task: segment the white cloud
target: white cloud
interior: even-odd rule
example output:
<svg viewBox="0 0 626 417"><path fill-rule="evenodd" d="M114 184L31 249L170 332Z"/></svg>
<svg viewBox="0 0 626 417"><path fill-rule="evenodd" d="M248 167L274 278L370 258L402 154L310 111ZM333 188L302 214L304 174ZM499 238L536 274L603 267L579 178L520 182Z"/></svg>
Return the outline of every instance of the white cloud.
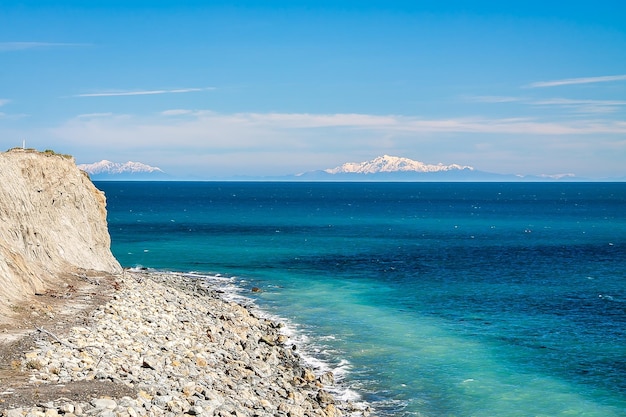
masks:
<svg viewBox="0 0 626 417"><path fill-rule="evenodd" d="M468 100L473 102L492 103L503 103L516 102L523 101L523 99L518 97L502 96L474 96L472 97L468 97Z"/></svg>
<svg viewBox="0 0 626 417"><path fill-rule="evenodd" d="M611 113L619 110L621 106L626 106L626 101L618 100L603 100L581 99L554 98L550 99L538 100L532 102L531 104L545 106L556 106L573 109L579 113Z"/></svg>
<svg viewBox="0 0 626 417"><path fill-rule="evenodd" d="M43 42L0 42L0 52L21 50L41 48L60 47L88 46L88 44L72 43L65 43Z"/></svg>
<svg viewBox="0 0 626 417"><path fill-rule="evenodd" d="M560 107L564 109L574 110L577 113L611 113L619 110L621 106L626 105L626 101L622 100L605 100L583 99L558 98L540 99L532 99L528 97L488 96L475 96L466 98L469 101L483 103L496 103L494 104L516 102L527 105Z"/></svg>
<svg viewBox="0 0 626 417"><path fill-rule="evenodd" d="M93 93L88 93L75 95L72 97L101 97L124 96L154 95L163 94L171 94L184 93L206 91L214 90L214 87L208 87L204 88L185 88L181 89L159 90L146 90L124 91L116 91Z"/></svg>
<svg viewBox="0 0 626 417"><path fill-rule="evenodd" d="M626 133L625 123L608 121L587 121L583 120L565 123L539 121L527 118L503 118L499 119L475 118L423 119L415 117L391 115L343 114L285 114L275 113L263 114L237 114L239 121L249 124L269 126L276 129L341 128L364 130L392 133L480 133L503 134L528 134L551 135L613 133ZM219 114L212 117L221 117Z"/></svg>
<svg viewBox="0 0 626 417"><path fill-rule="evenodd" d="M29 117L29 114L21 113L10 114L2 112L0 112L0 119L13 120L23 119L24 118Z"/></svg>
<svg viewBox="0 0 626 417"><path fill-rule="evenodd" d="M613 106L626 105L626 101L618 100L601 100L579 99L555 98L551 98L553 99L537 100L532 104L552 105L550 104L561 105L578 105L582 104L584 105L589 104L600 105Z"/></svg>
<svg viewBox="0 0 626 417"><path fill-rule="evenodd" d="M11 101L12 100L6 99L0 99L0 107L4 105L5 105Z"/></svg>
<svg viewBox="0 0 626 417"><path fill-rule="evenodd" d="M281 128L315 128L338 127L372 128L381 127L388 127L396 125L399 119L398 116L385 116L361 114L319 114L297 113L242 113L237 116L246 120L250 123L263 125L274 126Z"/></svg>
<svg viewBox="0 0 626 417"><path fill-rule="evenodd" d="M579 133L583 134L604 133L626 133L624 129L625 122L605 120L583 120L564 122L544 122L529 118L464 118L424 119L412 116L356 114L345 113L331 114L288 113L242 113L226 114L209 111L188 112L194 117L190 123L216 123L220 125L247 126L251 128L265 127L269 129L297 129L342 128L379 131L438 132L516 133L527 133L529 128L534 132L540 134L566 134ZM158 119L153 121L160 124L167 123L165 119ZM186 110L178 109L176 113L181 114Z"/></svg>
<svg viewBox="0 0 626 417"><path fill-rule="evenodd" d="M160 113L161 115L166 116L175 116L188 115L193 114L193 111L189 110L181 109L170 109L172 110L167 110Z"/></svg>
<svg viewBox="0 0 626 417"><path fill-rule="evenodd" d="M51 131L59 140L81 143L87 138L96 146L144 147L148 146L179 147L210 149L263 149L277 147L297 149L350 146L354 143L373 145L383 140L391 143L401 137L432 137L441 134L480 134L542 136L615 134L626 135L626 122L605 120L576 120L564 122L546 122L523 118L504 118L498 119L474 118L423 119L415 117L390 115L278 113L246 113L224 114L208 111L191 111L177 109L163 112L157 117L144 118L128 115L94 114L80 115ZM188 115L184 118L172 118L173 115Z"/></svg>
<svg viewBox="0 0 626 417"><path fill-rule="evenodd" d="M619 81L626 80L626 74L622 75L606 76L591 77L573 78L559 80L547 81L535 82L528 85L527 87L534 88L550 87L567 85L584 84L606 82Z"/></svg>
<svg viewBox="0 0 626 417"><path fill-rule="evenodd" d="M104 117L109 117L114 116L114 114L110 112L106 112L104 113L93 113L83 114L76 116L79 119L88 119Z"/></svg>
<svg viewBox="0 0 626 417"><path fill-rule="evenodd" d="M573 160L582 154L589 155L589 149L615 149L626 134L626 122L579 118L562 122L549 122L526 118L462 118L428 119L411 116L359 114L255 113L219 113L207 110L170 109L149 117L119 114L86 114L78 116L53 129L39 135L66 153L71 153L84 162L106 159L117 160L147 160L169 172L201 172L206 174L283 174L328 167L334 162L344 162L356 155L372 156L385 153L412 156L423 159L480 166L488 162L497 172L517 161L522 172L523 164L535 163L543 157L548 168L551 160ZM604 161L597 164L603 168L610 166ZM460 154L467 155L467 159L456 158ZM506 155L505 159L498 159L498 155Z"/></svg>

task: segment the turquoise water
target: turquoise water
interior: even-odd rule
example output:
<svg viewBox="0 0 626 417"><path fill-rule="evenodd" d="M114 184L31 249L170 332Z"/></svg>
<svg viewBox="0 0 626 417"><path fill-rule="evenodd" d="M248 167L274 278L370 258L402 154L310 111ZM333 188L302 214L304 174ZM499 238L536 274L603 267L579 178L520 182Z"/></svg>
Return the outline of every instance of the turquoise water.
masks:
<svg viewBox="0 0 626 417"><path fill-rule="evenodd" d="M374 407L379 416L626 416L626 184L570 183L200 183L162 183L98 182L107 197L113 253L125 267L138 266L229 277L262 308L289 321L302 352L321 360L338 374L349 398L357 393ZM263 289L260 293L249 292L253 286Z"/></svg>

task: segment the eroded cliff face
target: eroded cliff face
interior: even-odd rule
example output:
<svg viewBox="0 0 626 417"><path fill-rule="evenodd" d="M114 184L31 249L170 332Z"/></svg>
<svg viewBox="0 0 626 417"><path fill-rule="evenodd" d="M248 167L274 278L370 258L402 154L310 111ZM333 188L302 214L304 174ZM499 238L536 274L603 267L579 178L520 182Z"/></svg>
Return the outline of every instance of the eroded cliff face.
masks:
<svg viewBox="0 0 626 417"><path fill-rule="evenodd" d="M25 300L30 296L43 291L61 274L71 273L77 269L97 270L112 273L119 273L122 269L110 250L110 237L108 233L106 218L106 202L104 194L95 187L86 174L77 168L73 159L54 154L17 149L0 154L0 313L7 314L13 303Z"/></svg>

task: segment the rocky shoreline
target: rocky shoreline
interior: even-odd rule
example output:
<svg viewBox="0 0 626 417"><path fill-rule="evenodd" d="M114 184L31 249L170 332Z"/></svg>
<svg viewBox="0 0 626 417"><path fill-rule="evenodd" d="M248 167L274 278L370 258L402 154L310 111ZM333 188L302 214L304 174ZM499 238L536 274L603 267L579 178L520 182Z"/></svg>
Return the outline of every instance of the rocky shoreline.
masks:
<svg viewBox="0 0 626 417"><path fill-rule="evenodd" d="M73 327L67 332L58 335L44 328L37 328L40 335L36 348L26 353L19 366L31 376L27 384L34 386L58 386L58 398L26 407L5 407L1 414L6 417L29 416L175 416L188 415L211 416L367 416L372 413L367 407L339 401L329 391L334 382L332 373L317 374L305 366L297 351L280 331L281 325L260 317L249 307L224 300L218 292L202 280L177 274L126 271L115 280L113 298L92 312L83 325ZM71 398L71 385L82 383L91 386L93 392L80 398ZM11 389L1 393L8 405L13 393Z"/></svg>

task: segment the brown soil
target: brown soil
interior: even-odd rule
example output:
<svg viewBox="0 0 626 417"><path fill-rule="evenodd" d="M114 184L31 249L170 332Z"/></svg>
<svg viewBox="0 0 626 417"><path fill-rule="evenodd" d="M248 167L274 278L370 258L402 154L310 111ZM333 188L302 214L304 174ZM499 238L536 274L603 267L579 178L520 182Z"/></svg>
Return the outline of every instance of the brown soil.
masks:
<svg viewBox="0 0 626 417"><path fill-rule="evenodd" d="M92 398L106 396L117 398L127 395L134 396L134 392L124 385L111 382L94 380L74 382L66 385L52 384L29 384L29 372L23 370L24 354L36 346L36 341L53 337L36 329L44 329L61 338L73 326L89 324L92 311L100 305L108 301L119 285L116 277L105 273L81 270L68 273L57 279L55 287L50 287L43 293L34 295L20 304L12 307L13 314L9 317L0 317L0 410L21 407L30 407L62 398L74 401L88 401Z"/></svg>

